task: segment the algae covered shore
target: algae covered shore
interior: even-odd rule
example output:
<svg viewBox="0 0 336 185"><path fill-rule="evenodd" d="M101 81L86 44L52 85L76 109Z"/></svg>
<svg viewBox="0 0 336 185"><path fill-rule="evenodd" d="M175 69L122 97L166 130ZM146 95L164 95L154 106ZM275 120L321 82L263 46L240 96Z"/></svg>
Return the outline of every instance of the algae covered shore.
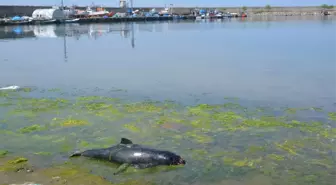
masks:
<svg viewBox="0 0 336 185"><path fill-rule="evenodd" d="M179 185L190 184L243 184L330 185L334 183L335 167L336 112L319 107L276 107L261 105L243 105L238 98L225 98L217 104L196 103L186 104L172 100L158 101L154 100L132 101L122 96L125 90L116 90L107 92L102 95L91 93L81 95L56 89L32 89L26 88L19 91L0 91L0 184L18 184L26 182L33 182L37 184L81 184L85 185L98 184L151 184L156 185L175 184ZM188 164L183 167L163 167L141 170L130 168L124 173L118 176L112 175L117 166L109 163L83 158L69 159L68 157L73 151L112 146L119 142L121 137L127 137L138 143L162 149L172 150L185 158Z"/></svg>

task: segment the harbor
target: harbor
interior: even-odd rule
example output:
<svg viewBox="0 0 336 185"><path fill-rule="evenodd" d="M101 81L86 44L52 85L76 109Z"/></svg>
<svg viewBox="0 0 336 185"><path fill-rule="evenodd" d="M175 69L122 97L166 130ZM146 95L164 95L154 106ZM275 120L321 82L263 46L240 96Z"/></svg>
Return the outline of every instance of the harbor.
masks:
<svg viewBox="0 0 336 185"><path fill-rule="evenodd" d="M213 8L204 9L198 8L190 9L189 12L176 12L172 5L161 8L133 8L133 0L128 1L124 0L119 0L119 8L114 10L110 8L106 8L102 6L98 6L93 4L84 8L82 7L78 7L74 5L70 7L64 6L64 2L62 0L60 6L54 6L47 8L36 7L36 9L30 8L33 12L32 13L28 12L23 13L16 9L14 16L8 16L4 13L3 13L5 18L0 19L0 26L15 25L27 25L50 24L77 23L93 23L116 22L151 21L183 20L208 19L219 19L237 17L247 17L247 13L241 10L238 12L230 12ZM1 8L0 10L6 8Z"/></svg>
<svg viewBox="0 0 336 185"><path fill-rule="evenodd" d="M6 185L155 185L332 185L335 179L334 151L336 142L335 43L336 16L322 14L319 8L310 10L304 9L301 13L309 12L308 16L272 16L285 10L273 8L268 12L254 13L247 7L245 18L239 9L202 8L179 9L175 7L121 8L110 9L105 5L69 8L49 7L9 8L5 15L0 17L20 24L0 26L0 118L0 185ZM146 169L137 169L131 166L119 175L112 175L121 166L112 162L95 160L83 157L68 157L75 152L110 147L121 142L119 138L128 138L136 143L158 149L171 151L183 157L187 162L185 166L173 167L159 166ZM140 21L144 16L150 20L153 16L158 21ZM188 15L196 18L188 20Z"/></svg>
<svg viewBox="0 0 336 185"><path fill-rule="evenodd" d="M74 5L70 6L65 6L63 0L62 0L59 5L50 7L36 6L0 6L0 16L5 17L0 19L0 26L15 25L30 25L53 24L79 23L83 24L87 23L124 22L151 21L184 20L216 19L234 18L252 16L292 16L323 15L321 16L335 15L335 10L334 6L322 5L319 7L271 7L269 4L264 7L235 7L227 8L223 7L219 8L202 8L198 7L190 8L186 8L176 7L172 4L161 7L149 8L135 8L133 5L133 0L119 0L119 7L105 7L102 5L96 5L93 3L88 6L82 7Z"/></svg>

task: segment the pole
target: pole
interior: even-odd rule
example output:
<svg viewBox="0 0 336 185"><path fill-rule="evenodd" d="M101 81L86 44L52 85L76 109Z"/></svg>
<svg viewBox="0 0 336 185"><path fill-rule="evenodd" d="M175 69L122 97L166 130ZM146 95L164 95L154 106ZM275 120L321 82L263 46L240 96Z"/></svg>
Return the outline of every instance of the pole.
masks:
<svg viewBox="0 0 336 185"><path fill-rule="evenodd" d="M64 0L61 0L61 5L63 11L64 9Z"/></svg>
<svg viewBox="0 0 336 185"><path fill-rule="evenodd" d="M130 0L131 4L131 12L133 15L133 0Z"/></svg>
<svg viewBox="0 0 336 185"><path fill-rule="evenodd" d="M68 60L66 59L68 59L67 55L67 51L66 36L66 28L64 23L63 27L64 25L64 33L63 37L64 45L64 61L67 62Z"/></svg>
<svg viewBox="0 0 336 185"><path fill-rule="evenodd" d="M134 32L134 23L132 21L131 25L132 27L131 28L132 34L131 43L133 49L135 46Z"/></svg>

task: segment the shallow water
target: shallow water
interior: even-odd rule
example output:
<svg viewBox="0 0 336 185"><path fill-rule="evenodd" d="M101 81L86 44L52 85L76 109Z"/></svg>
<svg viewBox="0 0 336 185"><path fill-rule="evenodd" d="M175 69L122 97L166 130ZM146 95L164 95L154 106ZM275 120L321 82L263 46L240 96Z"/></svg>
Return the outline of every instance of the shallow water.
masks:
<svg viewBox="0 0 336 185"><path fill-rule="evenodd" d="M133 184L249 184L284 184L288 185L309 184L329 185L334 182L335 168L336 70L336 38L333 34L336 28L334 18L310 17L270 17L211 21L81 25L5 27L0 29L0 47L0 85L16 85L24 87L17 91L0 91L0 135L2 156L0 160L0 179L4 179L2 183L17 183L28 181L44 184L62 184L65 180L70 184ZM84 158L67 159L72 151L111 146L118 143L121 137L126 137L138 143L171 150L183 156L187 162L187 166L175 168L163 167L145 170L130 169L119 176L113 176L115 165ZM16 157L25 157L29 162L14 164L7 162ZM34 172L16 172L22 165L26 168L34 168Z"/></svg>

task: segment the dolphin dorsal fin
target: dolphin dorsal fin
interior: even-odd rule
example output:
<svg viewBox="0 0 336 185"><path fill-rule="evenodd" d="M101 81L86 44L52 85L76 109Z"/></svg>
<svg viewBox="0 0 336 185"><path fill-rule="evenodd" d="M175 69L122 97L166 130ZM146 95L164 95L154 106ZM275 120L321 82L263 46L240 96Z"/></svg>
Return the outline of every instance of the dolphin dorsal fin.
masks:
<svg viewBox="0 0 336 185"><path fill-rule="evenodd" d="M126 138L121 138L121 140L120 144L133 144L132 141Z"/></svg>

